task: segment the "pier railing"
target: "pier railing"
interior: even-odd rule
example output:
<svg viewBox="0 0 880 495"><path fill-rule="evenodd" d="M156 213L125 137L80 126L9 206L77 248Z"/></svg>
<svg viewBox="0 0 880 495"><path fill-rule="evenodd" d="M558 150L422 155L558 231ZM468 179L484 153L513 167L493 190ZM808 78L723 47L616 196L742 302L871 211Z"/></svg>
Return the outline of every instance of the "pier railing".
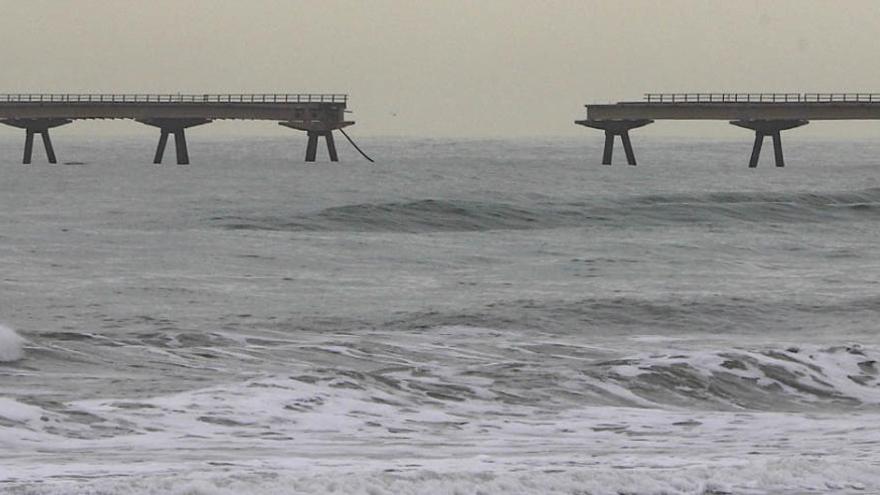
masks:
<svg viewBox="0 0 880 495"><path fill-rule="evenodd" d="M346 103L349 95L343 94L33 94L0 94L0 103L6 102L13 103L164 103L251 103L257 104L268 103Z"/></svg>
<svg viewBox="0 0 880 495"><path fill-rule="evenodd" d="M802 101L809 102L880 102L880 93L804 93Z"/></svg>
<svg viewBox="0 0 880 495"><path fill-rule="evenodd" d="M880 103L880 93L645 93L643 101L649 103L835 103L842 102L865 103Z"/></svg>

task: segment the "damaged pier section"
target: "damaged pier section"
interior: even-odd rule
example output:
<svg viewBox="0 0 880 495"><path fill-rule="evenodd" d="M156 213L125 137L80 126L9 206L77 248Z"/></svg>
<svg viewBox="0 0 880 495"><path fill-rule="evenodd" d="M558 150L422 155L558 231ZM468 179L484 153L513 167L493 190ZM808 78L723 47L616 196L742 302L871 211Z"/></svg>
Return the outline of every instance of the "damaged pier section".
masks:
<svg viewBox="0 0 880 495"><path fill-rule="evenodd" d="M586 104L587 118L574 123L606 132L602 164L611 165L614 141L615 136L620 135L629 165L637 165L629 134L630 130L650 124L657 120L721 120L755 132L755 139L749 163L749 168L757 168L764 137L772 137L776 167L785 166L781 141L781 132L803 126L814 120L880 120L880 93L647 93L642 101L630 101L611 104Z"/></svg>
<svg viewBox="0 0 880 495"><path fill-rule="evenodd" d="M332 132L354 124L344 119L348 97L344 94L206 94L202 95L114 94L0 94L0 123L25 130L24 165L32 162L34 135L41 134L49 164L58 162L48 130L83 119L129 119L160 129L159 140L153 162L160 164L170 135L174 137L177 164L190 164L186 138L186 129L220 120L271 120L289 128L306 132L308 139L305 161L316 162L318 137L322 137L326 140L330 162L338 160Z"/></svg>

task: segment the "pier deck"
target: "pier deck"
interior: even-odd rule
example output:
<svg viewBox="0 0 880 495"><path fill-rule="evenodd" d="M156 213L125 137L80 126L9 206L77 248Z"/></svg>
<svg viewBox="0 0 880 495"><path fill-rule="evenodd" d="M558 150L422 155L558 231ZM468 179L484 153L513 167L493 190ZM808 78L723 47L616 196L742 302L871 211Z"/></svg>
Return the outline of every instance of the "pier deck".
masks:
<svg viewBox="0 0 880 495"><path fill-rule="evenodd" d="M880 94L874 93L647 93L642 101L622 102L611 104L587 104L587 119L574 122L578 124L606 131L606 137L603 164L611 165L614 137L620 136L624 144L629 164L636 165L629 138L629 130L649 124L656 120L726 120L734 125L755 131L756 136L749 167L756 168L764 136L773 138L777 167L784 166L781 144L780 132L807 124L812 120L880 120Z"/></svg>
<svg viewBox="0 0 880 495"><path fill-rule="evenodd" d="M49 134L49 129L83 119L131 119L160 129L160 138L154 163L161 163L168 136L174 134L178 164L189 164L185 135L186 128L226 119L276 121L283 126L306 132L309 138L305 161L315 161L319 136L325 138L331 161L338 161L332 132L355 123L344 119L348 97L344 94L203 94L199 95L169 94L0 94L0 123L26 130L26 137L23 163L31 163L34 134L42 134L49 163L57 163Z"/></svg>

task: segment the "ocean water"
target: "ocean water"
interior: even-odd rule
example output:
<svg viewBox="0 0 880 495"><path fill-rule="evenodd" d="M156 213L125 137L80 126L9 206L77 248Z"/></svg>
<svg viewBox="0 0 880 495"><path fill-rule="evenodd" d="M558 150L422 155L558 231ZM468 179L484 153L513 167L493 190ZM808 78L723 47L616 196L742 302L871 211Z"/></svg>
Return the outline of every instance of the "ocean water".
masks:
<svg viewBox="0 0 880 495"><path fill-rule="evenodd" d="M757 170L746 168L752 142L636 138L638 165L600 166L601 136L586 131L582 138L521 140L359 139L377 162L369 165L340 142L342 162L304 164L302 136L261 138L190 137L191 166L151 165L154 139L55 137L58 158L82 163L50 166L19 164L21 138L13 133L0 136L0 492L14 494L571 494L729 494L880 493L880 281L880 143L785 141L788 167L776 170L767 154Z"/></svg>

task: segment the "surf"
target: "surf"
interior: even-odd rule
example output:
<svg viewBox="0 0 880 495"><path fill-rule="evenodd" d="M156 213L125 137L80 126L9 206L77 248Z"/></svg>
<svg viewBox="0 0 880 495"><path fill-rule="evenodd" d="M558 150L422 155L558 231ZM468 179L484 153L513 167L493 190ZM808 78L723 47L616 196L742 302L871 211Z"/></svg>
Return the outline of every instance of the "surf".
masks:
<svg viewBox="0 0 880 495"><path fill-rule="evenodd" d="M21 337L12 329L4 325L0 325L0 362L12 362L20 360L24 357L24 346L25 340Z"/></svg>

